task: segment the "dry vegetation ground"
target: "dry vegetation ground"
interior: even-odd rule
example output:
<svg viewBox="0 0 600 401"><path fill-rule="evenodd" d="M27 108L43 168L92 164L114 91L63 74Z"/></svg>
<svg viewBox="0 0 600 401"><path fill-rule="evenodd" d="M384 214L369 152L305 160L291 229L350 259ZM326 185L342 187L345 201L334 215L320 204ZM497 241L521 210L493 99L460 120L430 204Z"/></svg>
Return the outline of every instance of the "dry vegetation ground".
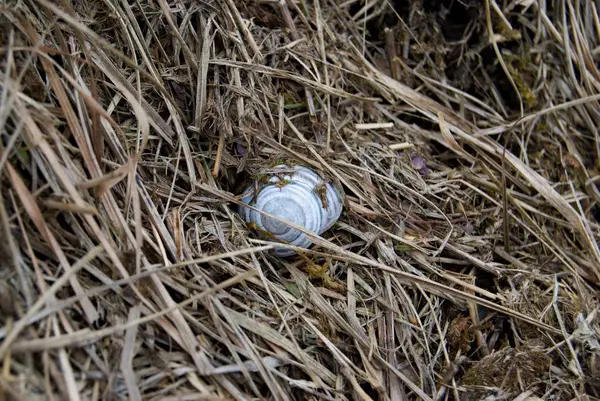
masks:
<svg viewBox="0 0 600 401"><path fill-rule="evenodd" d="M4 0L0 2L0 398L20 400L211 400L215 399L434 400L593 399L600 396L599 251L600 181L600 13L598 0L130 0ZM314 166L344 188L347 202L341 220L298 259L280 259L269 253L270 243L251 234L235 211L239 192L258 169L284 159Z"/></svg>

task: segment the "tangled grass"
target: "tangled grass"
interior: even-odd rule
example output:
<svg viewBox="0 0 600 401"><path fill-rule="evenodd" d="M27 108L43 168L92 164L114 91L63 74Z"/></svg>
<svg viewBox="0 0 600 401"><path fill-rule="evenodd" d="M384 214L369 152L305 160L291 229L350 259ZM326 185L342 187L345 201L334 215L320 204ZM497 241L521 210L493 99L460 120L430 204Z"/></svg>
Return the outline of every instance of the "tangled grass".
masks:
<svg viewBox="0 0 600 401"><path fill-rule="evenodd" d="M0 267L0 398L20 400L163 400L264 399L391 400L500 399L590 400L600 396L599 251L600 113L600 15L595 1L561 0L366 1L358 0L79 0L4 0L0 5ZM254 235L236 213L241 188L262 168L285 159L312 166L344 188L346 199L342 219L296 258L282 259L270 253L274 243Z"/></svg>

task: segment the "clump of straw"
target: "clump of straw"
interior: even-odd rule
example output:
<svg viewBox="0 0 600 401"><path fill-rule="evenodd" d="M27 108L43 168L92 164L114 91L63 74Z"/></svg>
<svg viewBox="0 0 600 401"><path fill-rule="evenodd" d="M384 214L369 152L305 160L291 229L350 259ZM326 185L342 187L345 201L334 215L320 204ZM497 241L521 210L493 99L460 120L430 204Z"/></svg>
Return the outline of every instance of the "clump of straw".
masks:
<svg viewBox="0 0 600 401"><path fill-rule="evenodd" d="M103 400L324 399L329 400L468 399L491 395L503 399L588 399L600 396L597 373L600 356L598 312L600 208L599 15L595 1L452 1L215 0L83 1L9 0L0 7L0 398L22 400ZM241 189L264 167L285 159L316 168L343 188L347 199L342 219L296 259L277 259L268 240L256 238L235 211Z"/></svg>

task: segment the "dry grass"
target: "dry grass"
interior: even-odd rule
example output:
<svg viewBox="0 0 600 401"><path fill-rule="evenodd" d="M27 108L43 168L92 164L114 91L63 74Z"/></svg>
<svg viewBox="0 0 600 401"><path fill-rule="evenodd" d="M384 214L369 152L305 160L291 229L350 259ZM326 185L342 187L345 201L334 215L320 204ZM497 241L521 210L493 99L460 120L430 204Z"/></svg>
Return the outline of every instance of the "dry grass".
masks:
<svg viewBox="0 0 600 401"><path fill-rule="evenodd" d="M600 181L600 15L597 2L571 0L457 1L211 0L90 1L6 0L0 4L0 362L0 400L148 400L279 399L373 400L520 399L536 396L550 401L600 397L599 251ZM298 259L278 259L269 252L273 245L252 235L235 211L241 189L261 167L286 159L316 167L345 188L346 204L341 220Z"/></svg>

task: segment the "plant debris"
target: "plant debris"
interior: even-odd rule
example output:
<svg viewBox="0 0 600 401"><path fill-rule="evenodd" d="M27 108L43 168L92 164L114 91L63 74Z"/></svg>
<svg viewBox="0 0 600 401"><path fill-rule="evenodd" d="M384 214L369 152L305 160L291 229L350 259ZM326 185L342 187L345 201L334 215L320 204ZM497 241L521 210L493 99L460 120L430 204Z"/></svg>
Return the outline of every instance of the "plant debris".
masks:
<svg viewBox="0 0 600 401"><path fill-rule="evenodd" d="M534 386L542 385L546 379L545 375L550 375L551 358L541 350L520 350L513 348L507 348L485 357L472 366L466 373L462 381L464 386L475 386L475 388L480 388L485 387L499 389L506 393L520 393ZM472 399L479 399L486 398L480 393L477 397ZM470 398L475 394L471 394L466 398Z"/></svg>
<svg viewBox="0 0 600 401"><path fill-rule="evenodd" d="M593 1L357 0L182 0L90 1L6 0L0 10L0 399L33 400L251 400L357 400L568 399L598 399L600 248L600 71L599 10ZM320 236L308 232L313 246L297 259L278 258L269 239L256 237L236 212L243 189L260 171L283 160L312 167L345 191L344 213L335 225Z"/></svg>

